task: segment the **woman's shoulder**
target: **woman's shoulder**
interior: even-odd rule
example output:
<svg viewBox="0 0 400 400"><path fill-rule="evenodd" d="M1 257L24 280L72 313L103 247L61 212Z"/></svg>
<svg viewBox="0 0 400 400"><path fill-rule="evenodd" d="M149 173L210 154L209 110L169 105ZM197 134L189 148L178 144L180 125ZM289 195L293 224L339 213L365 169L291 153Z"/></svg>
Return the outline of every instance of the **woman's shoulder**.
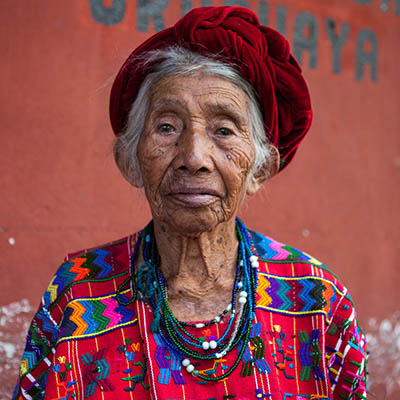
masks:
<svg viewBox="0 0 400 400"><path fill-rule="evenodd" d="M258 277L258 293L260 300L259 308L289 315L301 315L324 314L329 325L334 321L339 325L348 320L355 318L354 306L347 288L342 284L336 275L327 268L324 264L308 254L259 233L250 231L256 254L259 258Z"/></svg>
<svg viewBox="0 0 400 400"><path fill-rule="evenodd" d="M90 254L118 254L125 251L129 250L129 242L135 242L136 240L137 234L133 234L125 237L102 244L97 246L86 248L68 253L65 258L65 262L71 261L73 259L81 257L85 257Z"/></svg>
<svg viewBox="0 0 400 400"><path fill-rule="evenodd" d="M42 303L46 308L52 304L60 302L63 297L67 303L72 298L91 296L102 296L115 289L115 285L126 279L130 272L130 260L135 244L137 240L138 234L133 234L118 240L94 247L85 249L67 254L63 262L57 270L43 296Z"/></svg>
<svg viewBox="0 0 400 400"><path fill-rule="evenodd" d="M297 326L298 331L299 347L298 354L303 354L301 350L310 344L312 338L314 345L322 336L324 356L326 360L331 388L334 393L334 398L348 398L349 386L361 398L365 398L366 372L366 339L358 324L354 305L347 290L338 279L324 264L308 254L256 232L251 232L255 252L259 259L257 297L257 310L264 311L275 314L274 323L280 328L287 322L287 326ZM317 315L325 320L325 328L321 331L315 323ZM293 319L287 320L288 315L292 318L298 318L295 325Z"/></svg>
<svg viewBox="0 0 400 400"><path fill-rule="evenodd" d="M18 394L20 389L28 391L32 386L33 379L35 379L35 396L31 397L42 398L46 385L47 374L55 356L57 346L69 341L93 338L124 326L134 325L137 320L133 310L127 306L130 293L129 281L130 275L130 263L132 251L136 244L138 235L136 234L97 247L68 254L63 262L54 275L44 294L40 305L29 328L26 346L22 357L20 373L20 382L17 386L14 398L23 398Z"/></svg>
<svg viewBox="0 0 400 400"><path fill-rule="evenodd" d="M335 274L322 262L305 252L280 242L272 238L257 232L250 231L256 254L261 262L260 265L260 271L272 275L294 279L305 278L310 277L328 281L335 285L341 292L346 290Z"/></svg>

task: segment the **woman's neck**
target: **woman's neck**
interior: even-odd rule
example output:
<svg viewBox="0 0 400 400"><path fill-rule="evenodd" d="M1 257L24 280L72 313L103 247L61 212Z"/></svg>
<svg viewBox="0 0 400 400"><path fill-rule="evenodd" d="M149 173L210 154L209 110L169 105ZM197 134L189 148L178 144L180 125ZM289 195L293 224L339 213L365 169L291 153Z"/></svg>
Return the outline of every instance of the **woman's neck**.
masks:
<svg viewBox="0 0 400 400"><path fill-rule="evenodd" d="M233 219L227 222L218 224L212 232L204 232L195 237L190 237L174 232L166 226L154 222L154 229L158 250L161 260L161 270L168 284L168 299L169 305L177 318L184 320L197 320L210 319L221 313L231 300L232 290L236 270L238 242L235 227L235 220Z"/></svg>

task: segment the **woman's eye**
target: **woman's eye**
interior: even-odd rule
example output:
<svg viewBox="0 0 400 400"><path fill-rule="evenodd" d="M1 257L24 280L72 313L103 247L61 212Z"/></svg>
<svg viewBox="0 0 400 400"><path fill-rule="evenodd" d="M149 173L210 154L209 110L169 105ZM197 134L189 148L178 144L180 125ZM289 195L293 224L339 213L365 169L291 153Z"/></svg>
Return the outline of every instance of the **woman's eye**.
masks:
<svg viewBox="0 0 400 400"><path fill-rule="evenodd" d="M233 134L232 130L228 128L222 127L217 130L217 133L223 136L228 136Z"/></svg>
<svg viewBox="0 0 400 400"><path fill-rule="evenodd" d="M173 126L167 123L164 123L159 126L159 131L163 133L169 133L173 131L174 130Z"/></svg>

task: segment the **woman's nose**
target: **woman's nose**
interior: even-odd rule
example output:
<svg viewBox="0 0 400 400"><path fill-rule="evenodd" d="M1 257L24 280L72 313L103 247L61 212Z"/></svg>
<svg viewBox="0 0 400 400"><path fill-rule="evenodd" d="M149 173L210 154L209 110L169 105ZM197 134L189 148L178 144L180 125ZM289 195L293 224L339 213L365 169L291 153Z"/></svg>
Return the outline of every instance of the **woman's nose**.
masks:
<svg viewBox="0 0 400 400"><path fill-rule="evenodd" d="M177 148L177 154L173 164L174 169L186 170L192 173L203 172L211 172L214 168L214 164L212 155L214 147L211 139L209 138L205 129L197 128L187 128L180 136L178 140L175 144Z"/></svg>

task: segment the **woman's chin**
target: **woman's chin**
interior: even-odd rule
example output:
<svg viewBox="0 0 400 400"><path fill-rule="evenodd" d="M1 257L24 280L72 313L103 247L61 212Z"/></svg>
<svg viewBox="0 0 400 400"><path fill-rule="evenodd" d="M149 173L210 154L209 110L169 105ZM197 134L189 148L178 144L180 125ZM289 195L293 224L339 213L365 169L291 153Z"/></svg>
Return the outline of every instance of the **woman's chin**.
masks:
<svg viewBox="0 0 400 400"><path fill-rule="evenodd" d="M217 213L213 210L197 208L192 210L187 210L175 211L161 221L166 224L172 232L186 236L195 237L200 235L201 233L213 231L219 224L225 222L225 219L222 213Z"/></svg>

